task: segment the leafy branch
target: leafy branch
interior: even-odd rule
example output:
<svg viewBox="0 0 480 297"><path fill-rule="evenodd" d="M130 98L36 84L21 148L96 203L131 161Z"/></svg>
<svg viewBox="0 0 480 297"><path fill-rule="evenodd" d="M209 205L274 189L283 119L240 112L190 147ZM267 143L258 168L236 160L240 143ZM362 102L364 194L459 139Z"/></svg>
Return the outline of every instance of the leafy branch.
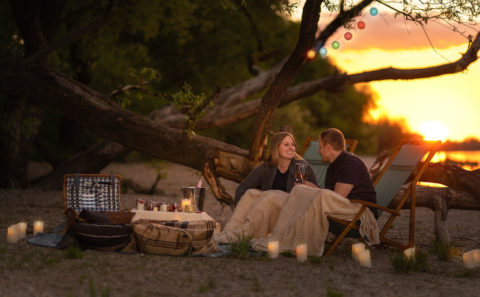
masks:
<svg viewBox="0 0 480 297"><path fill-rule="evenodd" d="M185 83L182 89L172 95L173 102L174 108L186 116L185 123L185 127L184 131L189 135L195 135L195 132L194 132L197 121L204 115L206 108L213 105L212 101L213 97L209 98L203 93L199 94L195 94L192 90L191 86Z"/></svg>

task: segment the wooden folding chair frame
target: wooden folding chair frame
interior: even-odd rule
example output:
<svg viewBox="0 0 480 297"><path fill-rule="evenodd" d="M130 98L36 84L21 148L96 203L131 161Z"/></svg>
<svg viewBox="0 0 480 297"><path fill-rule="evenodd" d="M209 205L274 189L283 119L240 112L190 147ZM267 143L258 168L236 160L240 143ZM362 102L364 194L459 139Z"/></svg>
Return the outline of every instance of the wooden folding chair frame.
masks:
<svg viewBox="0 0 480 297"><path fill-rule="evenodd" d="M379 235L381 242L395 246L399 248L404 249L414 246L415 209L416 201L416 186L428 165L436 152L435 146L437 142L428 146L429 148L426 153L427 156L424 162L419 161L416 166L416 168L412 171L413 177L409 186L400 199L399 203L395 209L390 209L377 204L361 200L351 200L352 203L358 203L362 205L361 208L355 217L350 221L341 220L329 217L330 220L340 223L346 226L340 235L338 235L325 254L325 256L330 255L341 241L350 231L352 229L358 230L359 228L356 224L359 219L365 210L370 206L389 213L390 216L381 231ZM399 215L401 210L407 201L410 196L410 212L409 235L409 239L408 244L405 245L386 237L386 234L393 222L395 218ZM376 186L395 159L403 145L408 144L404 141L397 146L388 161L374 182L374 186Z"/></svg>

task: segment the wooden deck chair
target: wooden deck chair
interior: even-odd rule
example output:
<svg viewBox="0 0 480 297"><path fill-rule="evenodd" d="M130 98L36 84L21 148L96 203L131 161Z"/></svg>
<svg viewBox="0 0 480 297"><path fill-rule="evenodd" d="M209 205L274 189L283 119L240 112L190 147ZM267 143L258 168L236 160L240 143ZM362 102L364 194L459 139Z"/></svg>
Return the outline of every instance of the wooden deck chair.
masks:
<svg viewBox="0 0 480 297"><path fill-rule="evenodd" d="M357 222L364 211L369 207L373 207L377 209L379 216L383 210L388 212L390 216L380 232L379 236L381 242L395 246L404 249L414 246L415 209L416 197L416 185L436 152L436 145L439 142L432 143L414 144L403 142L396 147L388 161L374 182L376 192L377 204L359 200L351 200L351 202L362 204L362 207L352 221L344 221L329 217L329 219L342 224L346 226L342 233L337 237L325 254L326 257L331 254L335 248L348 233L352 229L358 230ZM386 237L387 232L409 198L410 198L410 214L409 235L408 244L403 244ZM393 209L389 208L389 205L406 182L411 175L411 183L400 199L398 205Z"/></svg>
<svg viewBox="0 0 480 297"><path fill-rule="evenodd" d="M303 146L301 154L305 160L310 164L314 171L317 181L318 185L323 188L325 187L325 179L326 173L329 163L322 161L322 156L318 153L319 147L318 138L308 137ZM346 150L349 152L353 152L358 144L358 140L354 139L346 139Z"/></svg>

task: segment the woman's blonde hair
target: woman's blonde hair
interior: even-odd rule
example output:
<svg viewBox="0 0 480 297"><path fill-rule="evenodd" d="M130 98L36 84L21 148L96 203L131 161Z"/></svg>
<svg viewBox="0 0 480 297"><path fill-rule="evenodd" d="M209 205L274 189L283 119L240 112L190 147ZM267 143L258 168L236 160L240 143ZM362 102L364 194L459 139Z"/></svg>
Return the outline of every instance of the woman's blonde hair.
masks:
<svg viewBox="0 0 480 297"><path fill-rule="evenodd" d="M266 161L267 164L272 165L277 165L280 157L279 152L279 147L282 142L284 138L288 136L293 140L295 147L297 147L297 145L295 137L291 133L287 132L278 132L272 135L270 142L270 147L269 156ZM297 160L303 160L303 158L295 152L294 155L294 159Z"/></svg>

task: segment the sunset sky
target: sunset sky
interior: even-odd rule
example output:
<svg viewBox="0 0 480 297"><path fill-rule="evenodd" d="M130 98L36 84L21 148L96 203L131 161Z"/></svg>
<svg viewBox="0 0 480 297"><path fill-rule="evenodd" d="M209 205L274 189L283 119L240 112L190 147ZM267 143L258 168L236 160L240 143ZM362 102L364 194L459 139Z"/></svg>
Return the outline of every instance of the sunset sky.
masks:
<svg viewBox="0 0 480 297"><path fill-rule="evenodd" d="M385 67L412 68L432 66L452 62L460 58L467 49L468 42L466 38L438 23L430 23L426 30L434 48L430 44L427 36L420 26L405 22L402 17L394 18L390 11L377 4L369 7L355 21L364 21L366 25L364 30L340 28L325 44L328 58L344 71L351 74ZM371 111L369 117L375 119L383 115L393 119L405 119L410 131L420 132L420 127L424 122L433 121L443 124L448 130L448 139L457 141L469 137L480 138L480 61L476 61L463 73L426 79L406 81L385 81L368 83L375 95L377 108ZM467 34L476 35L476 28L458 27ZM328 16L322 15L319 26L323 29L328 20ZM377 16L370 16L369 8L375 6L379 11ZM340 49L333 49L331 45L334 40L340 41ZM352 32L353 38L348 42L344 37L345 32Z"/></svg>

